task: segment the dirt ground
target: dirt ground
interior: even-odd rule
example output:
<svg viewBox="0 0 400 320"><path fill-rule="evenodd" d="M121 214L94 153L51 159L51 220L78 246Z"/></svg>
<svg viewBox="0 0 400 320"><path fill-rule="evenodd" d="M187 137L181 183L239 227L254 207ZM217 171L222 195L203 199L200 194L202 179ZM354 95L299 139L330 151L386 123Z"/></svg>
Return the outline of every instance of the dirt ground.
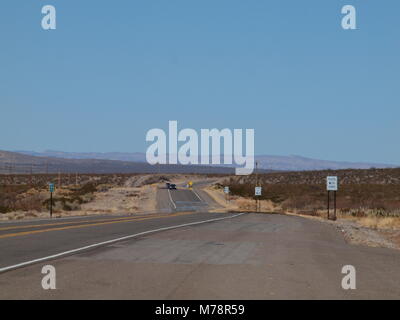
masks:
<svg viewBox="0 0 400 320"><path fill-rule="evenodd" d="M82 205L81 211L82 211L88 214L90 213L94 214L99 213L126 213L149 212L156 210L156 185L149 185L151 186L133 187L115 187L110 189L105 192L99 192L95 193L93 201Z"/></svg>
<svg viewBox="0 0 400 320"><path fill-rule="evenodd" d="M163 187L167 181L180 185L184 185L190 181L195 182L205 180L204 176L177 174L144 174L142 175L135 175L122 181L115 181L111 179L104 179L93 186L93 189L86 193L79 193L79 200L84 203L77 203L77 201L66 201L68 209L60 203L59 199L71 198L74 192L70 185L56 189L53 195L53 217L61 217L104 214L118 214L155 213L157 202L156 196L158 187ZM49 210L43 208L42 203L49 200L49 191L45 188L38 189L32 188L16 196L16 201L22 201L25 205L25 210L18 210L0 214L0 220L19 220L41 218L49 218ZM92 178L92 182L96 181L96 177Z"/></svg>
<svg viewBox="0 0 400 320"><path fill-rule="evenodd" d="M55 208L54 217L79 216L86 215L111 213L112 214L124 213L125 214L132 214L140 212L148 212L155 211L156 207L156 185L146 185L148 186L136 187L112 187L104 191L94 192L91 196L91 201L82 204L78 210L72 210L66 211ZM10 212L0 215L0 220L17 220L37 218L47 218L49 215L49 211L27 210L29 211L20 211ZM56 197L62 194L63 190L59 190L53 195ZM46 192L46 197L48 196Z"/></svg>

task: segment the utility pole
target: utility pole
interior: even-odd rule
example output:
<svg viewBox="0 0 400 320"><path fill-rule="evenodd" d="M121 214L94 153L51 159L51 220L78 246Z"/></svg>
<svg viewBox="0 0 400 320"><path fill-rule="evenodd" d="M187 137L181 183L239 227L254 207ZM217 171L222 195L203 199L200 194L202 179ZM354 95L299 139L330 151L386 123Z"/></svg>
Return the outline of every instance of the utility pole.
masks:
<svg viewBox="0 0 400 320"><path fill-rule="evenodd" d="M254 186L258 187L258 169L257 171L258 167L258 161L256 161L255 165L256 181L256 185ZM256 212L258 212L258 196L254 196L256 197Z"/></svg>
<svg viewBox="0 0 400 320"><path fill-rule="evenodd" d="M52 183L49 184L50 198L50 218L52 218L53 210L53 200L54 184Z"/></svg>
<svg viewBox="0 0 400 320"><path fill-rule="evenodd" d="M10 164L7 163L5 170L6 170L6 175L8 171L7 181L10 186L11 184L11 169Z"/></svg>
<svg viewBox="0 0 400 320"><path fill-rule="evenodd" d="M13 162L11 162L10 169L10 180L12 185L14 184L13 171Z"/></svg>
<svg viewBox="0 0 400 320"><path fill-rule="evenodd" d="M33 183L33 176L32 178L33 170L33 165L31 162L30 169L30 184L32 187Z"/></svg>
<svg viewBox="0 0 400 320"><path fill-rule="evenodd" d="M61 188L61 173L59 170L58 175L58 188Z"/></svg>

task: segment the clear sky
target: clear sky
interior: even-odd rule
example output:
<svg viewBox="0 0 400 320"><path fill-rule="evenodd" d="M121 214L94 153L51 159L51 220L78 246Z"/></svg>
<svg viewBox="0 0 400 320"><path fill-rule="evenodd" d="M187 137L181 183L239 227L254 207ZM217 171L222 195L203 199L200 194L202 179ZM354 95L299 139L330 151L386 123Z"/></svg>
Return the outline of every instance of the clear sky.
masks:
<svg viewBox="0 0 400 320"><path fill-rule="evenodd" d="M179 128L254 128L256 153L282 155L295 154L323 159L377 162L400 164L400 2L396 0L301 0L141 0L96 1L92 0L1 0L0 7L0 150L47 150L102 152L113 151L144 152L149 144L145 140L146 132L153 127L167 129L168 120L178 120ZM49 3L57 8L57 30L45 31L41 28L41 7ZM341 27L341 7L348 3L357 8L357 30L344 31Z"/></svg>

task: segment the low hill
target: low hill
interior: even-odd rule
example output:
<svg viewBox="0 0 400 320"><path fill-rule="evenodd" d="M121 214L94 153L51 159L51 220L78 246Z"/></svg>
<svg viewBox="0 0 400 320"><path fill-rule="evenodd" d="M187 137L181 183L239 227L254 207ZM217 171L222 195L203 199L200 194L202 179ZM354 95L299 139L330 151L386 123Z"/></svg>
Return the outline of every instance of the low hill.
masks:
<svg viewBox="0 0 400 320"><path fill-rule="evenodd" d="M66 173L95 173L99 174L104 173L185 173L208 174L230 174L234 173L234 168L193 165L150 165L145 162L137 162L99 159L71 159L52 157L43 157L35 156L14 152L0 151L0 173L7 174L47 173L55 173L59 172Z"/></svg>
<svg viewBox="0 0 400 320"><path fill-rule="evenodd" d="M347 169L358 169L381 168L392 168L396 165L378 163L360 162L353 162L335 161L315 159L294 155L290 156L258 155L254 158L258 161L260 169L280 171L292 171L325 170L330 169L334 170ZM26 151L17 151L18 153L22 153L28 155L69 159L90 159L115 160L142 163L147 161L144 153L137 152L133 153L123 152L89 153L69 152L55 151L49 150L44 152Z"/></svg>

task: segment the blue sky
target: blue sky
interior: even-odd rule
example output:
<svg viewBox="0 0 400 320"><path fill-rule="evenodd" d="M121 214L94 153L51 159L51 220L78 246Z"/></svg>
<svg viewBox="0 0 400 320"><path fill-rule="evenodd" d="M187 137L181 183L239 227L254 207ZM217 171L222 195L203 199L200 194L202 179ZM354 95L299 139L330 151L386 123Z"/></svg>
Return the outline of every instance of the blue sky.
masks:
<svg viewBox="0 0 400 320"><path fill-rule="evenodd" d="M49 0L43 1L2 0L0 6L0 109L1 113L0 150L52 150L91 152L121 151L132 152L146 150L145 134L150 128L168 128L168 120L178 120L179 128L255 128L256 154L301 155L323 159L377 162L400 164L399 132L400 124L400 18L400 1L354 0L339 1L303 0L248 0L185 0L107 1ZM41 28L41 7L49 3L57 8L57 30L44 32ZM346 31L341 28L341 9L346 3L356 6L358 30Z"/></svg>

